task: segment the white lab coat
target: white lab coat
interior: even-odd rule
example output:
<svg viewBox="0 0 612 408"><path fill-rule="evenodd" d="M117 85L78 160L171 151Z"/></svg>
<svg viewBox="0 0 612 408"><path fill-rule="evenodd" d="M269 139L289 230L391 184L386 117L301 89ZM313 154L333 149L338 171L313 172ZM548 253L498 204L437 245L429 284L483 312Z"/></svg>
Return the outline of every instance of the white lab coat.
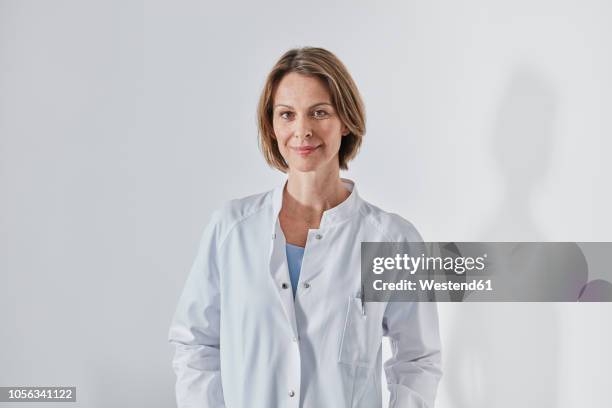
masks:
<svg viewBox="0 0 612 408"><path fill-rule="evenodd" d="M180 298L169 332L169 340L176 346L173 367L177 376L176 397L179 408L250 408L301 407L308 408L381 407L381 340L384 335L391 340L392 356L384 365L391 397L389 406L395 408L433 408L438 381L441 376L440 344L436 303L366 302L364 317L358 293L361 286L360 261L360 242L365 241L423 241L413 225L397 215L385 212L361 199L352 181L343 179L345 186L352 192L344 202L324 212L319 229L309 229L295 299L292 293L285 252L285 240L278 219L285 182L269 192L231 201L214 213L202 236L198 252Z"/></svg>

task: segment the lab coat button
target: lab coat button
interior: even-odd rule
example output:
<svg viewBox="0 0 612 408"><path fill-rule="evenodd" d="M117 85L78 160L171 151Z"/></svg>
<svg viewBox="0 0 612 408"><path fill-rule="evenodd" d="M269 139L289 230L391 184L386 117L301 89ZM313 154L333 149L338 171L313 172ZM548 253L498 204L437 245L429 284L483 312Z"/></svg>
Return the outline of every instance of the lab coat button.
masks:
<svg viewBox="0 0 612 408"><path fill-rule="evenodd" d="M289 397L293 397L295 396L295 392L292 390L288 393Z"/></svg>
<svg viewBox="0 0 612 408"><path fill-rule="evenodd" d="M281 286L283 289L287 289L288 288L288 284L285 282L283 282Z"/></svg>
<svg viewBox="0 0 612 408"><path fill-rule="evenodd" d="M322 239L322 235L321 234L317 234L316 233L315 238L318 240Z"/></svg>
<svg viewBox="0 0 612 408"><path fill-rule="evenodd" d="M292 340L293 342L297 342L298 341L298 337L293 337Z"/></svg>
<svg viewBox="0 0 612 408"><path fill-rule="evenodd" d="M310 285L308 282L305 282L303 285L304 288L307 289L311 286Z"/></svg>

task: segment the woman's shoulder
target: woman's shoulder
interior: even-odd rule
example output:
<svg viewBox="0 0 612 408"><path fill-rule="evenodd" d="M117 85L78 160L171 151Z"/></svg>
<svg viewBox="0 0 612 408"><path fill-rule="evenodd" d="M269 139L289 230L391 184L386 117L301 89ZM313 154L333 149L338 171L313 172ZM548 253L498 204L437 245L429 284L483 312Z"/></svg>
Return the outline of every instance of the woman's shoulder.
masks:
<svg viewBox="0 0 612 408"><path fill-rule="evenodd" d="M388 240L393 242L406 241L422 242L423 240L421 235L413 223L397 213L387 211L364 200L361 207L361 211L364 217L376 227L380 229L382 233L386 236Z"/></svg>
<svg viewBox="0 0 612 408"><path fill-rule="evenodd" d="M204 230L202 241L207 241L215 237L219 242L223 242L229 235L232 231L236 231L236 227L253 215L257 214L261 214L263 209L270 205L271 201L271 194L272 190L264 192L250 195L225 201L216 209L212 212Z"/></svg>
<svg viewBox="0 0 612 408"><path fill-rule="evenodd" d="M224 202L213 212L213 219L218 222L232 223L246 218L261 211L263 208L271 207L272 203L272 196L273 190L269 190L260 193L248 195L243 197L231 199Z"/></svg>

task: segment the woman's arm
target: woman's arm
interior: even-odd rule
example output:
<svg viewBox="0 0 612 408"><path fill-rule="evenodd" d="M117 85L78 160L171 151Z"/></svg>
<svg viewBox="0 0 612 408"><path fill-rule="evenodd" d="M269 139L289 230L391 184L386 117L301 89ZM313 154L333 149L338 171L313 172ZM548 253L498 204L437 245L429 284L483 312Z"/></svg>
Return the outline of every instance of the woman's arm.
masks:
<svg viewBox="0 0 612 408"><path fill-rule="evenodd" d="M173 367L177 377L176 386L176 398L178 408L217 408L225 406L221 382L220 359L220 338L219 275L216 257L218 237L215 220L217 216L213 218L202 234L198 252L179 300L169 332L169 341L176 346Z"/></svg>
<svg viewBox="0 0 612 408"><path fill-rule="evenodd" d="M438 384L442 375L441 367L440 336L438 329L438 315L436 303L422 302L388 302L383 321L383 334L389 337L391 344L392 357L385 362L385 372L387 376L387 386L391 394L389 408L403 407L412 408L433 408Z"/></svg>
<svg viewBox="0 0 612 408"><path fill-rule="evenodd" d="M433 408L438 384L442 374L441 369L441 351L436 303L422 302L388 302L383 320L383 333L390 338L392 356L384 365L390 397L389 408Z"/></svg>
<svg viewBox="0 0 612 408"><path fill-rule="evenodd" d="M432 302L411 302L391 301L387 303L383 319L383 335L389 337L392 353L392 357L384 363L384 367L387 379L387 386L390 392L390 408L433 408L438 384L442 375L441 366L441 349L437 308L437 304ZM428 246L412 223L395 214L391 214L389 224L385 225L385 229L392 230L399 227L400 231L394 242L409 243L409 251L414 257L428 252Z"/></svg>

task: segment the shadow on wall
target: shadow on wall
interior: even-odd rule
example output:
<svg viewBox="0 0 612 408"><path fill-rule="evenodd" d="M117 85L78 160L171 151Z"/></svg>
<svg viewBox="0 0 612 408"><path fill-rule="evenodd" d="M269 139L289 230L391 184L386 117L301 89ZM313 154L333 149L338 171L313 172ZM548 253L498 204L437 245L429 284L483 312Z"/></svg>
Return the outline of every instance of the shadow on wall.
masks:
<svg viewBox="0 0 612 408"><path fill-rule="evenodd" d="M492 156L503 184L503 192L499 207L481 233L482 239L505 241L543 241L545 237L532 213L534 194L547 174L555 147L555 139L554 131L557 112L557 96L549 82L528 68L524 67L515 70L502 97L493 126L489 141Z"/></svg>
<svg viewBox="0 0 612 408"><path fill-rule="evenodd" d="M557 408L559 404L559 361L562 357L559 344L559 317L555 303L476 303L454 303L455 318L451 324L447 349L444 350L448 393L453 408L513 408L519 406L536 406L540 408ZM555 143L554 124L557 113L557 96L550 82L528 67L520 67L514 71L502 97L490 136L491 153L504 184L500 205L490 220L485 224L477 238L484 241L543 241L545 236L531 212L534 193L548 170Z"/></svg>

